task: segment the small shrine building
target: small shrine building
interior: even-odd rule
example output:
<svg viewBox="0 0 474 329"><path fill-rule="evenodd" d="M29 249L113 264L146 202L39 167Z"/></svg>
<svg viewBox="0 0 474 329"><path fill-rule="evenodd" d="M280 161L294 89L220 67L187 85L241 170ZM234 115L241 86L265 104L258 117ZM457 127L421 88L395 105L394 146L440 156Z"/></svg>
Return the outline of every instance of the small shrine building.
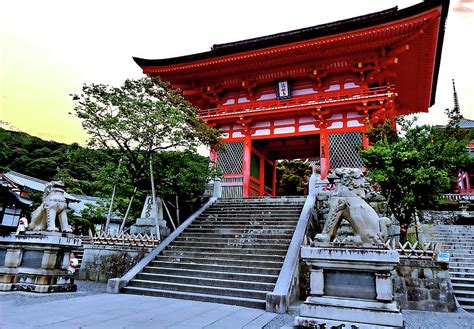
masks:
<svg viewBox="0 0 474 329"><path fill-rule="evenodd" d="M199 114L209 125L224 130L224 151L211 151L211 157L223 170L223 197L230 197L276 195L276 161L282 159L318 159L323 178L333 167L361 167L362 163L358 153L359 146L368 147L368 141L365 135L369 127L401 115L427 111L434 103L449 0L429 0L400 10L396 7L386 10L326 24L240 41L213 45L210 51L178 57L157 60L133 58L146 75L159 77L182 91L184 97L199 109Z"/></svg>

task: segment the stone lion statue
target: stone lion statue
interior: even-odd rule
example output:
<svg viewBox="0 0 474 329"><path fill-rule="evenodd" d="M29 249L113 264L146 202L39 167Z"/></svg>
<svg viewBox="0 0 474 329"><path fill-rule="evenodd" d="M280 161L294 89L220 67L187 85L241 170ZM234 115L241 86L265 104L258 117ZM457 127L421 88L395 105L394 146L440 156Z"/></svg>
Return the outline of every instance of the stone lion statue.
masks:
<svg viewBox="0 0 474 329"><path fill-rule="evenodd" d="M327 242L333 241L335 237L342 220L345 219L350 223L354 236L345 241L357 243L384 243L388 237L388 230L387 228L390 224L390 219L386 217L379 217L373 208L364 200L365 194L365 189L368 185L367 181L360 169L352 168L339 168L335 170L335 174L339 177L340 181L329 199L329 216L325 223L322 233L316 235L316 241Z"/></svg>
<svg viewBox="0 0 474 329"><path fill-rule="evenodd" d="M67 205L63 190L64 184L60 181L53 181L47 184L43 194L42 203L32 214L31 219L31 223L28 228L35 231L47 230L48 231L58 231L56 224L56 217L58 217L60 226L62 232L72 232L70 225L68 224L67 213Z"/></svg>

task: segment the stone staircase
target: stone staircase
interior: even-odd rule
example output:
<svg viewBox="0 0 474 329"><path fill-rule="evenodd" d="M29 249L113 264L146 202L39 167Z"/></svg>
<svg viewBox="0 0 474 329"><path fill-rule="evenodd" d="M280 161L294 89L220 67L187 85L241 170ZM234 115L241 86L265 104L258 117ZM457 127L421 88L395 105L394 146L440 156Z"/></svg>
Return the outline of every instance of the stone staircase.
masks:
<svg viewBox="0 0 474 329"><path fill-rule="evenodd" d="M266 305L266 294L273 291L284 259L304 203L304 198L266 198L262 199L223 199L211 206L204 212L158 256L152 261L121 290L125 293L207 301L264 309Z"/></svg>
<svg viewBox="0 0 474 329"><path fill-rule="evenodd" d="M78 260L79 267L77 268L80 268L82 262L84 251L84 244L88 244L91 243L91 239L89 236L85 236L81 235L80 237L78 234L77 238L80 238L82 242L80 246L73 250L72 251Z"/></svg>
<svg viewBox="0 0 474 329"><path fill-rule="evenodd" d="M438 241L442 243L441 250L450 253L449 271L455 295L459 303L463 309L470 312L474 312L474 226L464 225L437 225L428 230L430 234L428 240L433 241Z"/></svg>

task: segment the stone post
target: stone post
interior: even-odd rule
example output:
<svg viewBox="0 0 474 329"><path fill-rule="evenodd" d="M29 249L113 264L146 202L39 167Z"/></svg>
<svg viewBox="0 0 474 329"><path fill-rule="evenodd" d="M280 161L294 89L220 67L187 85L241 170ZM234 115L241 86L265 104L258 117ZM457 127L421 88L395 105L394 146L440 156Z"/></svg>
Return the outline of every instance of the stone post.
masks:
<svg viewBox="0 0 474 329"><path fill-rule="evenodd" d="M376 281L375 283L376 287L376 300L381 301L386 301L390 302L393 300L393 296L391 276L389 272L377 272L375 273Z"/></svg>
<svg viewBox="0 0 474 329"><path fill-rule="evenodd" d="M222 194L222 187L221 178L217 177L215 179L214 177L213 195L214 198L221 198Z"/></svg>
<svg viewBox="0 0 474 329"><path fill-rule="evenodd" d="M57 250L44 250L43 256L42 259L41 268L46 269L51 269L55 268L55 266L57 258Z"/></svg>
<svg viewBox="0 0 474 329"><path fill-rule="evenodd" d="M317 167L313 166L312 171L312 175L311 175L308 183L309 187L309 196L316 196L318 191L316 184L320 179L320 175L316 173L316 168Z"/></svg>
<svg viewBox="0 0 474 329"><path fill-rule="evenodd" d="M20 249L7 249L7 253L6 253L4 265L5 267L16 268L20 266L22 259L22 250Z"/></svg>
<svg viewBox="0 0 474 329"><path fill-rule="evenodd" d="M310 282L311 292L310 290L311 295L321 296L324 295L324 274L322 269L311 269L310 278Z"/></svg>

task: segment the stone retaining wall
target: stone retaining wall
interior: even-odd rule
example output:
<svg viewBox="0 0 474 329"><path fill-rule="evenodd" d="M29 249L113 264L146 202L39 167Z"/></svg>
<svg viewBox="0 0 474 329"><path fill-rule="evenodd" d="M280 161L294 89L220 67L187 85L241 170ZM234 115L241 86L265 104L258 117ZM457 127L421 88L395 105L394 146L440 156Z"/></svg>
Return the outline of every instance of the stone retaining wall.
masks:
<svg viewBox="0 0 474 329"><path fill-rule="evenodd" d="M459 211L452 211L430 210L423 210L421 213L422 216L421 221L426 224L440 225L444 225L459 224L460 219L464 217L469 218L474 218L474 212L472 211L465 212Z"/></svg>
<svg viewBox="0 0 474 329"><path fill-rule="evenodd" d="M393 272L394 294L402 309L443 312L455 312L457 308L452 286L446 265L430 260L400 259L400 263Z"/></svg>
<svg viewBox="0 0 474 329"><path fill-rule="evenodd" d="M150 251L148 248L133 246L98 245L97 245L87 244L84 247L84 252L83 257L78 275L78 279L85 280L107 282L108 279L121 276L130 269Z"/></svg>

